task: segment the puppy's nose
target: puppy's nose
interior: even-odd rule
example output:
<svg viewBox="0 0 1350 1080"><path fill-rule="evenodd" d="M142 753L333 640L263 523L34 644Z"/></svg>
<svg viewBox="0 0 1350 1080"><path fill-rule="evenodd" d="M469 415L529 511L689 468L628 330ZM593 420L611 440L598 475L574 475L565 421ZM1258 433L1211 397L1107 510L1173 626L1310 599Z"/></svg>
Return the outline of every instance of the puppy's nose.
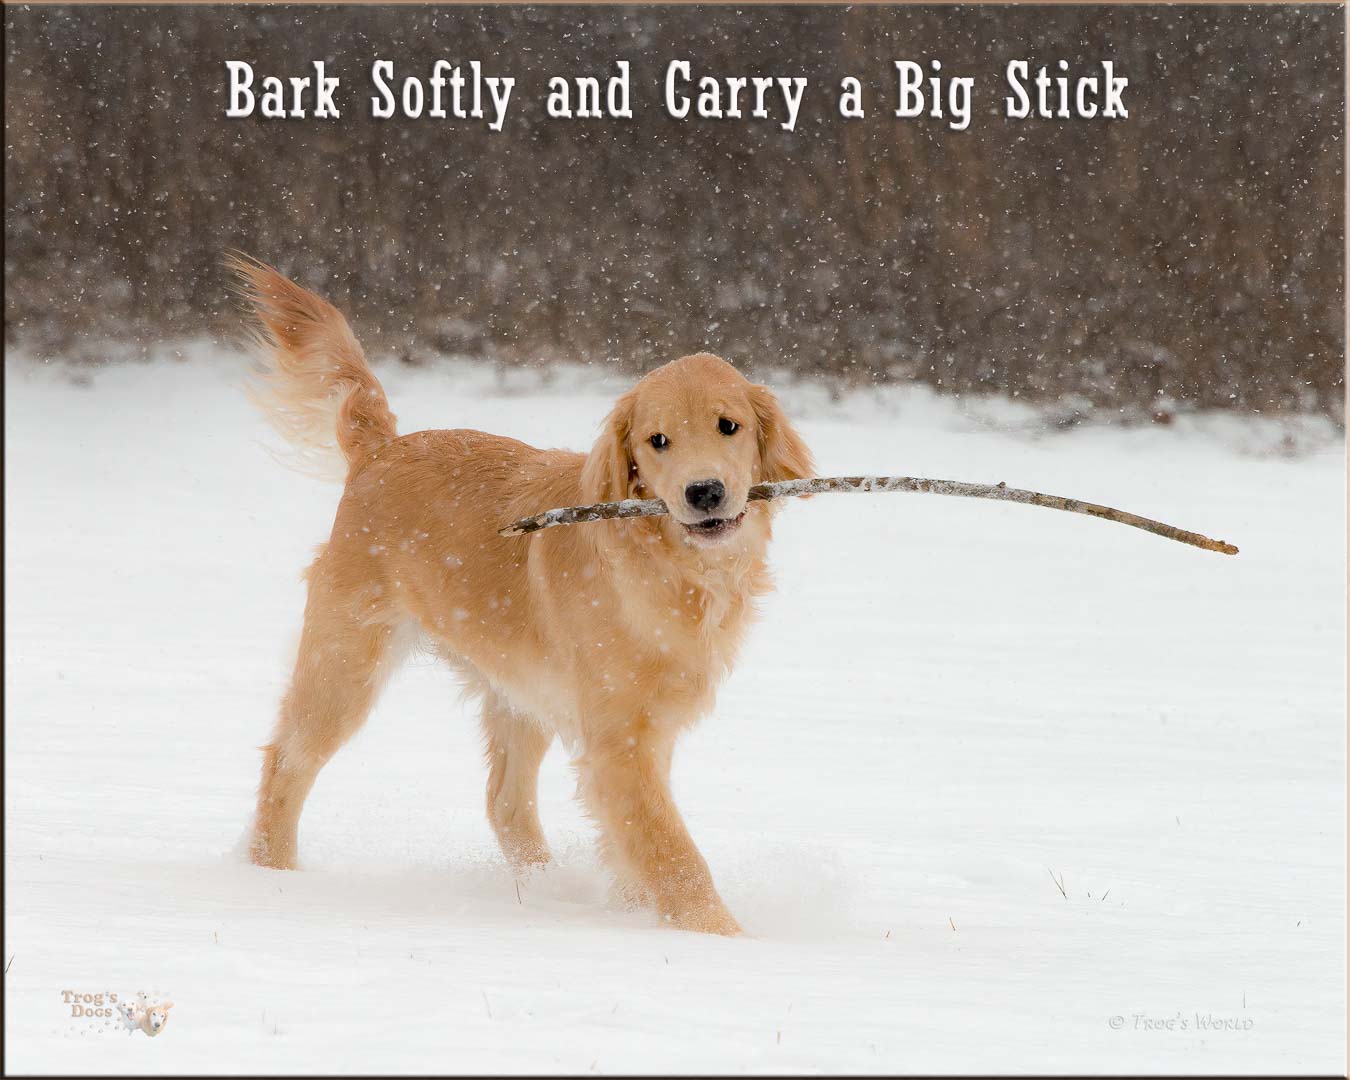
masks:
<svg viewBox="0 0 1350 1080"><path fill-rule="evenodd" d="M721 481L714 479L696 481L688 485L685 492L686 499L690 506L699 511L707 513L717 509L721 504L725 495L725 487Z"/></svg>

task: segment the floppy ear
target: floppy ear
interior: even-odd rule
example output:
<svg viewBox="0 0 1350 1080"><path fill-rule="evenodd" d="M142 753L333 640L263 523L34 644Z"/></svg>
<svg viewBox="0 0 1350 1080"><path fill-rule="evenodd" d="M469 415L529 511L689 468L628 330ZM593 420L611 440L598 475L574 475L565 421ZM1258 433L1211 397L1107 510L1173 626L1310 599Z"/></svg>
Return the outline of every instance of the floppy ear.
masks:
<svg viewBox="0 0 1350 1080"><path fill-rule="evenodd" d="M601 434L594 445L582 469L581 484L583 498L588 502L605 502L620 501L629 497L636 470L628 445L634 410L634 395L631 391L621 397L605 421Z"/></svg>
<svg viewBox="0 0 1350 1080"><path fill-rule="evenodd" d="M756 384L751 387L750 398L757 422L761 480L768 482L809 478L814 476L814 465L811 454L801 437L790 424L777 398L766 386Z"/></svg>

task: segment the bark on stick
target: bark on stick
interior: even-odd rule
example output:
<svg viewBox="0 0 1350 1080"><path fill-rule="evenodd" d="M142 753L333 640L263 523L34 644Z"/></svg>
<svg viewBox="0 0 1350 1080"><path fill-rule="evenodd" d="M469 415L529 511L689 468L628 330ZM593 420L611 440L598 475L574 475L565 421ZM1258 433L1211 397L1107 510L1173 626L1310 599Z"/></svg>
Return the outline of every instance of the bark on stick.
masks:
<svg viewBox="0 0 1350 1080"><path fill-rule="evenodd" d="M1237 554L1238 548L1231 544L1125 511L1094 503L1010 487L1003 483L991 485L958 481L897 476L854 476L795 480L759 484L751 487L748 498L752 501L818 494L864 492L915 492L1023 503L1091 516L1135 527L1162 537L1223 554ZM653 499L615 502L553 509L515 522L499 530L501 536L519 536L554 527L609 519L666 515L669 511L664 501Z"/></svg>

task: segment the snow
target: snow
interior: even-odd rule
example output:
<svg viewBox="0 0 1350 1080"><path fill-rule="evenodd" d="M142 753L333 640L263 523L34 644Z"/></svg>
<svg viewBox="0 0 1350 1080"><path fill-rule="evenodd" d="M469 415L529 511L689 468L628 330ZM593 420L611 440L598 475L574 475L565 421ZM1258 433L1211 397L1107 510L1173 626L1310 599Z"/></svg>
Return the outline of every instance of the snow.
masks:
<svg viewBox="0 0 1350 1080"><path fill-rule="evenodd" d="M612 899L560 749L544 763L541 811L557 864L517 883L495 849L482 809L485 776L476 726L447 670L421 657L395 677L368 726L323 772L303 818L300 873L251 868L238 855L265 741L298 631L304 566L328 529L339 490L274 464L267 429L236 389L243 361L203 344L181 361L115 365L80 377L11 356L6 376L6 1068L12 1072L1026 1072L1343 1072L1345 1049L1345 476L1342 438L1324 423L1200 415L1163 427L1041 431L1014 402L962 403L908 387L831 396L818 386L783 391L825 475L887 472L1009 484L1107 503L1238 543L1237 558L1202 552L1116 525L1027 507L913 495L815 499L784 507L773 552L779 586L714 711L676 754L677 798L746 937L730 941L674 931ZM448 365L379 368L401 428L475 426L545 445L586 446L622 381L575 370L543 375ZM176 1002L167 1029L156 1040L71 1016L65 992L144 992Z"/></svg>

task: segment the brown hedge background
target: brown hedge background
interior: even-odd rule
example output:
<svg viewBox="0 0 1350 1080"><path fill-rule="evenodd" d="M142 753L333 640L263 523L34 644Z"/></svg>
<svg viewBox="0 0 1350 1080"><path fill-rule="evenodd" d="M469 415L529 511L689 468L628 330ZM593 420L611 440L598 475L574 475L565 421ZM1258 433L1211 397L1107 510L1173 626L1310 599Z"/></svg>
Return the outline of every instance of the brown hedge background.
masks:
<svg viewBox="0 0 1350 1080"><path fill-rule="evenodd" d="M1344 331L1343 11L1327 7L770 7L350 7L6 7L6 340L42 355L102 360L114 346L230 332L236 320L218 263L222 248L238 247L277 263L346 308L369 341L413 361L445 350L501 362L619 362L636 370L705 346L737 360L847 380L916 379L956 393L996 392L1133 414L1163 408L1314 409L1342 416ZM474 122L370 119L367 71L376 56L424 78L437 57L518 78L504 132ZM807 75L811 80L796 133L745 121L680 122L664 115L659 88L667 61L687 57L698 75ZM1011 121L1002 116L1004 64L1017 58L1081 70L1109 58L1130 78L1128 121ZM344 118L336 122L225 119L225 58L249 59L259 74L304 74L311 58L343 76ZM931 60L976 79L974 117L964 133L931 119L895 120L893 59ZM547 74L611 74L617 58L632 62L634 120L552 121L544 113ZM857 74L869 91L868 118L844 122L833 112L839 78Z"/></svg>

